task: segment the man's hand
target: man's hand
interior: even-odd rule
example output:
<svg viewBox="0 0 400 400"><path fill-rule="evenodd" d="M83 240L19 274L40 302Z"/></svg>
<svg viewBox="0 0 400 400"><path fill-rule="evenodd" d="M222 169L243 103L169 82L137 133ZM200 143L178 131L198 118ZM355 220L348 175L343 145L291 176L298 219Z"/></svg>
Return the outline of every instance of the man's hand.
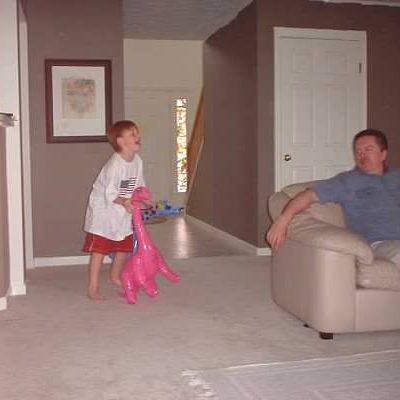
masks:
<svg viewBox="0 0 400 400"><path fill-rule="evenodd" d="M266 235L266 239L271 245L272 249L276 249L280 247L284 241L286 237L287 229L291 221L295 215L309 207L311 204L319 200L316 194L313 190L306 190L297 195L287 204L282 213L271 226Z"/></svg>
<svg viewBox="0 0 400 400"><path fill-rule="evenodd" d="M282 244L286 238L287 227L288 227L289 222L282 216L280 216L271 226L266 235L266 241L270 244L273 249L278 249Z"/></svg>

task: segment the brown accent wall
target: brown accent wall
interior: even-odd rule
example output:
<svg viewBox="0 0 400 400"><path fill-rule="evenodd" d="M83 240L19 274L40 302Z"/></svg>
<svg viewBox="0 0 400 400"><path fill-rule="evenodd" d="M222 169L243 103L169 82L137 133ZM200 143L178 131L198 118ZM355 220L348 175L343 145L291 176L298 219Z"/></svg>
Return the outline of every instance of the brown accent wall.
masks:
<svg viewBox="0 0 400 400"><path fill-rule="evenodd" d="M46 144L45 95L44 62L45 58L74 59L112 59L112 95L113 121L123 118L123 52L122 9L121 0L26 0L26 7L28 25L30 104L31 153L32 163L32 192L34 257L81 255L83 236L82 229L87 200L92 184L102 165L113 151L107 143Z"/></svg>
<svg viewBox="0 0 400 400"><path fill-rule="evenodd" d="M6 167L6 129L0 126L0 297L5 297L9 288L10 279L9 256L9 247L8 224L7 190Z"/></svg>
<svg viewBox="0 0 400 400"><path fill-rule="evenodd" d="M255 156L257 145L256 85L257 81L256 44L256 8L255 3L240 13L233 23L219 31L208 39L204 46L204 116L205 142L197 173L196 180L187 209L188 213L237 237L252 242L256 242L257 219L256 211L257 205L257 160Z"/></svg>
<svg viewBox="0 0 400 400"><path fill-rule="evenodd" d="M215 34L206 42L204 53L204 84L206 115L206 144L195 184L189 213L219 228L260 247L265 246L264 235L269 221L266 208L268 196L274 191L274 84L273 31L274 26L319 29L362 30L367 31L368 49L368 126L384 130L388 135L390 146L390 161L392 165L400 166L400 114L398 110L400 102L400 8L368 6L350 4L330 4L305 0L259 0L254 2L237 17L231 24ZM245 168L239 168L241 151L245 154ZM250 78L254 80L256 89L248 82ZM253 70L252 62L257 62L257 71ZM246 181L249 192L243 191ZM239 186L237 191L235 184L238 179ZM245 132L248 140L244 141Z"/></svg>
<svg viewBox="0 0 400 400"><path fill-rule="evenodd" d="M259 185L258 212L258 244L262 245L267 220L265 200L274 190L274 150L273 146L274 124L274 95L273 26L322 29L362 30L367 32L368 72L368 126L384 130L388 136L390 144L390 161L392 165L400 166L400 114L398 110L400 102L400 9L395 7L369 6L350 4L331 4L301 0L261 0L257 2L258 18L258 150Z"/></svg>

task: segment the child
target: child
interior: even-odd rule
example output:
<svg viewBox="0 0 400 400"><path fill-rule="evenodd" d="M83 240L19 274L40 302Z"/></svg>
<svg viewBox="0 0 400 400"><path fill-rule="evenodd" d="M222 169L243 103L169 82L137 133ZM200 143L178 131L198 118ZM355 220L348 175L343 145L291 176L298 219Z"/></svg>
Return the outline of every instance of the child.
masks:
<svg viewBox="0 0 400 400"><path fill-rule="evenodd" d="M103 167L95 181L90 196L86 214L84 229L87 233L83 251L91 253L89 269L88 297L92 300L105 300L99 290L99 276L104 256L110 253L115 254L110 272L111 281L120 286L120 272L126 260L126 254L132 251L133 239L131 208L131 198L134 188L145 185L143 174L143 164L138 152L141 146L141 141L137 125L131 121L124 120L115 123L108 132L108 139L115 152Z"/></svg>

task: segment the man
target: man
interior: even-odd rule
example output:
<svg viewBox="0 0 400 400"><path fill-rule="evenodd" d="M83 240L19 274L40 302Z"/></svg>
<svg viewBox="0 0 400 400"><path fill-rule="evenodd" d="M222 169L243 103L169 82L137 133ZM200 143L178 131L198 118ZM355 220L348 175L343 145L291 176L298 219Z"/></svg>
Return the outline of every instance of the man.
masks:
<svg viewBox="0 0 400 400"><path fill-rule="evenodd" d="M400 170L396 168L387 168L386 163L388 152L388 143L385 134L378 130L368 129L360 132L353 138L353 149L356 167L351 170L337 175L327 180L319 182L311 189L300 193L289 202L282 213L268 231L266 237L272 248L277 249L285 240L288 225L294 216L307 208L313 203L318 201L322 203L331 202L339 203L343 207L348 228L359 234L370 243L376 257L389 259L400 267Z"/></svg>

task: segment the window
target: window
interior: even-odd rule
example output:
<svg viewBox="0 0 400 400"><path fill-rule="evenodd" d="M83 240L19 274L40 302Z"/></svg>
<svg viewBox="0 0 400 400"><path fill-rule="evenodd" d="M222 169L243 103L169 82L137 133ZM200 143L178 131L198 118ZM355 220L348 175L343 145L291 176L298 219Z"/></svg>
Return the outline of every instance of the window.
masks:
<svg viewBox="0 0 400 400"><path fill-rule="evenodd" d="M187 98L177 98L175 103L176 121L176 154L177 188L177 193L185 193L187 190Z"/></svg>

